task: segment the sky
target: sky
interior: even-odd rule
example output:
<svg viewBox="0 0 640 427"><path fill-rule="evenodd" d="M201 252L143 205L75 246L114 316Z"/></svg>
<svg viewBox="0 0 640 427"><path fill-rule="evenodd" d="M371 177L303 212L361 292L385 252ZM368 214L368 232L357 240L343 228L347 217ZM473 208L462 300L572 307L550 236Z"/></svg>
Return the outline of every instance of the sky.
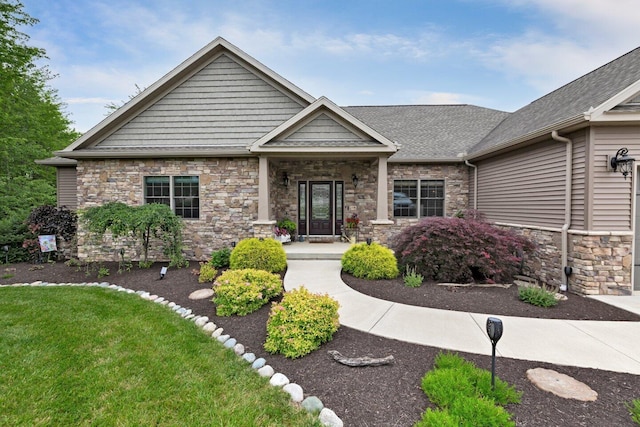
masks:
<svg viewBox="0 0 640 427"><path fill-rule="evenodd" d="M64 104L66 112L78 131L85 132L106 118L108 103L122 104L140 88L145 89L219 35L316 98L324 95L340 106L415 104L470 104L511 112L640 46L640 1L632 0L228 0L22 0L25 12L40 21L35 26L21 29L31 37L29 44L46 50L48 59L44 62L57 77L50 82Z"/></svg>

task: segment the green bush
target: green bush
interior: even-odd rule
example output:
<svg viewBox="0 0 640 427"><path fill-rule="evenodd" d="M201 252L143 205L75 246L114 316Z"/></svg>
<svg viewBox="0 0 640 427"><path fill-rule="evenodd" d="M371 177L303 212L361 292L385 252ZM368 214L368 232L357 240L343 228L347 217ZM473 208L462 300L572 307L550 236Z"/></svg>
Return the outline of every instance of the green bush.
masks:
<svg viewBox="0 0 640 427"><path fill-rule="evenodd" d="M408 265L416 268L417 272L428 279L443 282L467 283L474 281L495 282L510 281L519 271L524 256L534 253L534 245L532 241L518 235L512 231L499 228L472 216L466 218L453 217L449 218L437 217L425 218L418 223L404 228L394 239L391 246L397 256L400 268L404 269Z"/></svg>
<svg viewBox="0 0 640 427"><path fill-rule="evenodd" d="M435 359L435 369L429 372L423 377L421 385L429 400L440 408L447 414L424 414L423 419L416 425L423 426L449 425L444 422L439 424L440 417L447 422L454 421L461 426L512 426L516 424L511 420L511 416L501 405L520 402L521 394L499 378L495 378L495 390L491 385L491 372L477 368L473 363L467 361L455 354L441 353Z"/></svg>
<svg viewBox="0 0 640 427"><path fill-rule="evenodd" d="M283 288L281 279L278 275L261 270L251 269L243 269L241 270L227 270L216 279L213 288L215 294L213 301L216 305L216 314L220 316L245 315L255 311L264 305L271 299L281 294Z"/></svg>
<svg viewBox="0 0 640 427"><path fill-rule="evenodd" d="M433 410L428 408L423 415L421 420L414 425L414 427L458 427L461 425L458 418L451 414L446 410Z"/></svg>
<svg viewBox="0 0 640 427"><path fill-rule="evenodd" d="M229 248L224 248L219 250L212 253L211 259L210 263L216 268L225 268L229 267L230 263L230 259L231 251Z"/></svg>
<svg viewBox="0 0 640 427"><path fill-rule="evenodd" d="M270 238L264 239L251 238L242 240L238 243L231 253L230 258L230 269L244 269L251 268L276 273L284 271L287 265L286 254L280 242Z"/></svg>
<svg viewBox="0 0 640 427"><path fill-rule="evenodd" d="M554 294L539 287L521 287L519 290L519 299L530 304L541 307L548 308L555 306L558 302Z"/></svg>
<svg viewBox="0 0 640 427"><path fill-rule="evenodd" d="M198 283L208 283L213 282L217 274L217 271L214 266L209 263L200 262L200 268L198 276Z"/></svg>
<svg viewBox="0 0 640 427"><path fill-rule="evenodd" d="M376 243L369 244L363 243L359 243L351 246L344 254L341 261L343 270L359 278L363 278L371 280L380 279L391 279L397 277L399 273L396 259L393 252L389 249Z"/></svg>
<svg viewBox="0 0 640 427"><path fill-rule="evenodd" d="M285 218L277 222L276 226L281 229L285 229L292 236L293 236L297 228L295 222L294 222L288 218Z"/></svg>
<svg viewBox="0 0 640 427"><path fill-rule="evenodd" d="M627 409L628 409L632 419L636 424L640 425L640 399L636 399L631 402L631 403L626 405Z"/></svg>
<svg viewBox="0 0 640 427"><path fill-rule="evenodd" d="M416 272L415 268L410 268L408 265L406 268L406 272L403 279L405 286L415 288L422 286L424 279L424 277Z"/></svg>
<svg viewBox="0 0 640 427"><path fill-rule="evenodd" d="M339 327L338 302L327 295L319 295L310 293L306 288L302 287L286 293L280 303L273 303L267 323L267 338L264 346L265 350L271 353L280 353L289 358L295 358L303 356L318 348L321 344L330 341Z"/></svg>

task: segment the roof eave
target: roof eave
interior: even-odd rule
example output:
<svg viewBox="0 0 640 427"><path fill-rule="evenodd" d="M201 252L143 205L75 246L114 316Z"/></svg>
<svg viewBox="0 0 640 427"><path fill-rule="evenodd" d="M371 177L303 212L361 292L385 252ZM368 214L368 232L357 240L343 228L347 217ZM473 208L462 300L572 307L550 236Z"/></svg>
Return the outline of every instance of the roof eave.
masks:
<svg viewBox="0 0 640 427"><path fill-rule="evenodd" d="M243 148L241 149L215 150L208 149L188 150L173 149L167 150L156 150L152 149L146 150L132 150L104 151L93 150L71 151L59 151L54 153L56 156L68 159L102 159L125 158L167 158L222 157L250 157L253 155Z"/></svg>
<svg viewBox="0 0 640 427"><path fill-rule="evenodd" d="M464 157L464 160L474 160L507 150L512 149L518 146L549 135L553 131L560 131L588 123L584 113L575 116L547 126L514 139L480 151L469 154Z"/></svg>

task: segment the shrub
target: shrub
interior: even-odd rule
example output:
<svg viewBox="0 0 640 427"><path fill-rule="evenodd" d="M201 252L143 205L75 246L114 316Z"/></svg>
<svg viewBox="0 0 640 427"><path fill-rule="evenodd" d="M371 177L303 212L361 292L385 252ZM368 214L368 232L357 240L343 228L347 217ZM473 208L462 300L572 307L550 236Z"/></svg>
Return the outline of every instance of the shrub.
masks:
<svg viewBox="0 0 640 427"><path fill-rule="evenodd" d="M424 277L416 272L415 267L411 269L408 265L406 268L406 272L404 276L404 285L410 287L415 288L420 287L423 283Z"/></svg>
<svg viewBox="0 0 640 427"><path fill-rule="evenodd" d="M209 263L200 262L200 268L198 276L198 283L206 283L213 282L217 274L217 271L213 265Z"/></svg>
<svg viewBox="0 0 640 427"><path fill-rule="evenodd" d="M519 298L520 300L536 306L547 308L557 305L557 300L554 294L539 287L523 287L519 289Z"/></svg>
<svg viewBox="0 0 640 427"><path fill-rule="evenodd" d="M359 243L351 246L344 254L341 261L343 270L359 278L363 278L371 280L380 279L391 279L397 277L399 273L396 259L393 253L390 249L375 243L369 245L365 243Z"/></svg>
<svg viewBox="0 0 640 427"><path fill-rule="evenodd" d="M455 354L441 353L435 359L435 369L429 372L423 377L421 385L429 400L440 408L440 411L426 411L418 426L439 426L443 425L478 426L514 426L511 416L501 405L520 402L521 394L501 379L495 378L495 390L491 386L491 372L477 368L473 363L467 361Z"/></svg>
<svg viewBox="0 0 640 427"><path fill-rule="evenodd" d="M229 267L231 250L228 248L224 248L214 252L213 251L210 263L216 268L225 268Z"/></svg>
<svg viewBox="0 0 640 427"><path fill-rule="evenodd" d="M417 224L405 228L393 239L392 248L396 253L400 267L415 266L417 273L437 281L465 283L475 280L494 282L511 280L514 275L518 273L523 255L533 253L534 245L529 239L516 235L514 231L501 229L470 215L464 218L454 217L450 218L434 217L426 218Z"/></svg>
<svg viewBox="0 0 640 427"><path fill-rule="evenodd" d="M249 268L263 270L274 273L278 273L284 271L287 265L286 258L286 254L281 243L273 239L268 238L266 239L251 238L242 240L238 243L231 253L230 258L230 269L247 269Z"/></svg>
<svg viewBox="0 0 640 427"><path fill-rule="evenodd" d="M267 338L264 346L265 350L271 353L280 353L289 358L295 358L303 356L318 348L321 344L330 341L339 327L338 302L327 295L319 295L310 293L306 288L302 287L286 293L280 303L273 303L267 323Z"/></svg>
<svg viewBox="0 0 640 427"><path fill-rule="evenodd" d="M636 424L640 425L640 399L635 399L630 403L626 405L627 409L628 409L632 419Z"/></svg>
<svg viewBox="0 0 640 427"><path fill-rule="evenodd" d="M245 315L255 311L264 305L272 298L281 294L283 289L281 280L278 275L261 270L251 269L244 269L240 270L228 270L219 276L215 282L213 287L215 294L213 301L216 305L216 314L220 316Z"/></svg>

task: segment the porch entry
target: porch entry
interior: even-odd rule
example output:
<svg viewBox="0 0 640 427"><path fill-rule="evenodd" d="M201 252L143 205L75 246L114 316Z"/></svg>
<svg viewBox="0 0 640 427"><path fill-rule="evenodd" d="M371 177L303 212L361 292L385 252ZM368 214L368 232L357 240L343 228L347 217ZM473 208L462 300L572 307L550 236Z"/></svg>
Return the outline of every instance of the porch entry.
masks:
<svg viewBox="0 0 640 427"><path fill-rule="evenodd" d="M298 181L298 229L300 235L321 236L329 236L340 235L344 219L344 181Z"/></svg>

